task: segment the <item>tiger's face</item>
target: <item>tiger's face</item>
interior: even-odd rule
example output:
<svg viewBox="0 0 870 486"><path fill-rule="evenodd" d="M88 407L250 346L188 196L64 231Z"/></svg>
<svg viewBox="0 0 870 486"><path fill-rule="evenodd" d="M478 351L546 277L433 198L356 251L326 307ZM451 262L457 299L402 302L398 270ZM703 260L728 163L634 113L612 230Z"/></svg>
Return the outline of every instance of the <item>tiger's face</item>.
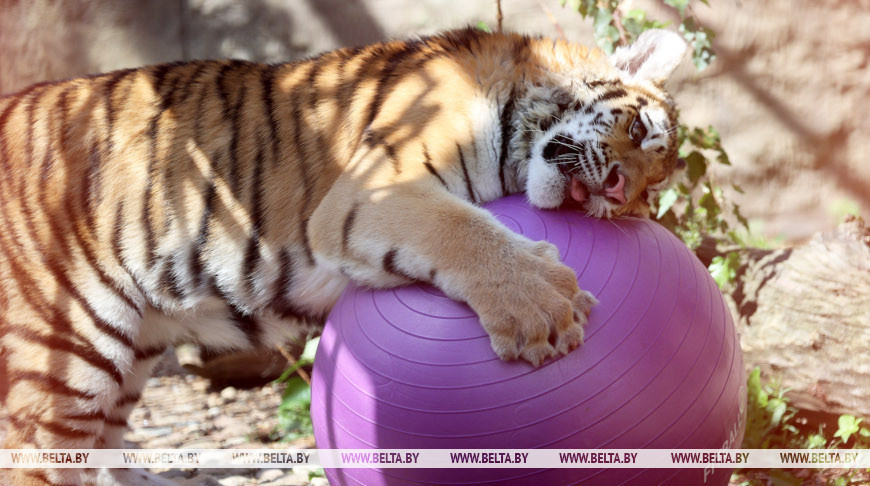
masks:
<svg viewBox="0 0 870 486"><path fill-rule="evenodd" d="M625 52L617 51L611 59L616 68L611 75L584 81L541 83L529 87L526 106L529 114L523 122L528 137L527 152L526 193L531 203L542 208L566 206L576 207L595 217L648 216L651 203L657 199L658 192L669 184L671 176L680 164L677 157L677 121L675 104L662 86L684 52L682 40L665 37L650 44L643 36Z"/></svg>
<svg viewBox="0 0 870 486"><path fill-rule="evenodd" d="M575 206L596 217L614 217L624 215L642 216L648 214L651 202L657 198L658 191L667 185L669 177L677 166L677 125L673 103L670 98L624 87L621 83L609 85L590 101L574 100L566 107L567 94L561 94L562 103L557 103L557 110L539 125L537 134L530 145L527 193L531 202L539 207Z"/></svg>

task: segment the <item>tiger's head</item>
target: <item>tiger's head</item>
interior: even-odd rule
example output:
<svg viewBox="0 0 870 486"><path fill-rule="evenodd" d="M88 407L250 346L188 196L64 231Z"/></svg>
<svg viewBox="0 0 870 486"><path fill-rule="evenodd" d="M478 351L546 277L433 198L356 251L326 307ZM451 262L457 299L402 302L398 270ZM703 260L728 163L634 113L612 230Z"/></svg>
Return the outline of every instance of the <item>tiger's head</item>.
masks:
<svg viewBox="0 0 870 486"><path fill-rule="evenodd" d="M525 96L519 100L520 130L525 138L525 190L531 203L544 209L568 205L578 207L594 217L646 216L659 190L668 185L670 177L681 164L677 156L677 124L675 103L662 86L679 63L687 46L678 34L663 30L645 31L632 46L616 49L604 70L591 70L584 72L555 73L545 82L529 83Z"/></svg>

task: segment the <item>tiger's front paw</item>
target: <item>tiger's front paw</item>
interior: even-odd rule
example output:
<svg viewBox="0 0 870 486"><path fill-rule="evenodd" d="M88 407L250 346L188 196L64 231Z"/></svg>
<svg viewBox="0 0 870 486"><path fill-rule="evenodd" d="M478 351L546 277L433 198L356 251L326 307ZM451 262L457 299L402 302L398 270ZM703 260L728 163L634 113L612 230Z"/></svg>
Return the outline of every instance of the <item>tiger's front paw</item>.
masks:
<svg viewBox="0 0 870 486"><path fill-rule="evenodd" d="M503 359L523 358L536 366L545 360L558 354L565 354L582 344L588 315L597 301L589 292L579 289L574 271L559 261L558 253L550 243L538 242L505 263L503 270L505 277L489 284L482 283L480 288L469 301L478 314L485 330L489 333L493 350Z"/></svg>

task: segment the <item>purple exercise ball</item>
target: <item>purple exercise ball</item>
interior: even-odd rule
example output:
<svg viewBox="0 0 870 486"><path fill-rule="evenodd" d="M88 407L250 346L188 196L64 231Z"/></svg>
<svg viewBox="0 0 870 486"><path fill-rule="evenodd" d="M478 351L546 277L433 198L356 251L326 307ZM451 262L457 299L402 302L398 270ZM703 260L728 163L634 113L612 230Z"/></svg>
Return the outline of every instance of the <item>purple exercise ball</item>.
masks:
<svg viewBox="0 0 870 486"><path fill-rule="evenodd" d="M580 287L593 293L600 302L591 312L582 347L536 368L523 361L503 362L495 355L475 313L466 304L453 301L431 286L420 285L378 291L350 285L337 303L322 334L313 371L311 412L317 447L323 449L700 449L739 448L743 437L745 392L743 362L737 335L723 297L705 267L685 245L656 222L637 220L596 220L574 211L534 209L520 196L510 196L485 205L503 224L533 240L547 240L558 247L563 262L575 270ZM677 469L396 469L326 469L332 485L438 484L547 485L572 484L630 484L727 485L731 470Z"/></svg>

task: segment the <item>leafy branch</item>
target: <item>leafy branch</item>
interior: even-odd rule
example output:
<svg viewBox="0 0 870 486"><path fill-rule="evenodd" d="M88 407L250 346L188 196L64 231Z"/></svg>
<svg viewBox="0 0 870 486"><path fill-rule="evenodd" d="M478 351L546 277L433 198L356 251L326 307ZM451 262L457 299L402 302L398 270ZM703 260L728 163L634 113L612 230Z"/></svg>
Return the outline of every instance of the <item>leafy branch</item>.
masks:
<svg viewBox="0 0 870 486"><path fill-rule="evenodd" d="M653 216L677 235L692 249L697 249L705 234L742 246L743 240L733 225L740 224L748 234L748 223L741 213L738 205L725 199L723 190L712 177L709 170L712 164L731 165L717 130L711 126L703 128L680 124L678 130L679 155L687 162L686 176L676 186L661 193ZM608 55L617 47L629 44L646 29L667 27L670 23L648 18L644 10L634 9L624 12L620 0L562 0L562 5L578 12L584 17L592 17L595 40ZM673 9L680 19L679 31L692 49L692 60L698 72L706 69L715 59L712 43L715 33L701 24L694 13L690 0L661 0ZM720 287L727 287L735 277L740 262L737 254L733 252L715 257L709 268ZM743 192L738 186L732 185L734 191ZM707 0L697 0L708 6Z"/></svg>

